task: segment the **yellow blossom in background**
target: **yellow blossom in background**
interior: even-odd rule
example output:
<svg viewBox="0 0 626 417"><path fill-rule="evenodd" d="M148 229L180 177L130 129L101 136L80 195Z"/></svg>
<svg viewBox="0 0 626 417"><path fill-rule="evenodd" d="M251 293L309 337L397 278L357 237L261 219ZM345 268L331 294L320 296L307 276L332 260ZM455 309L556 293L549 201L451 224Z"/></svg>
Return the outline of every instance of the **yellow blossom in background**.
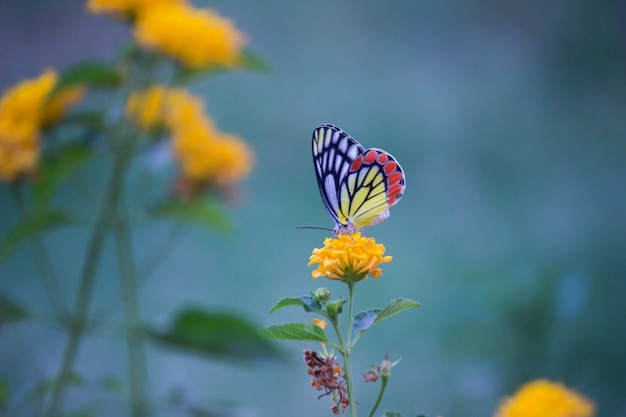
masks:
<svg viewBox="0 0 626 417"><path fill-rule="evenodd" d="M238 137L221 132L208 120L204 123L174 130L173 147L175 157L179 162L184 178L196 182L208 182L221 187L226 187L242 179L250 173L253 163L252 153L247 144Z"/></svg>
<svg viewBox="0 0 626 417"><path fill-rule="evenodd" d="M145 131L161 126L168 128L172 136L172 147L175 158L180 165L182 175L186 181L226 187L250 174L253 164L253 157L248 145L237 136L224 133L218 130L211 118L205 113L204 104L200 98L180 88L167 88L163 86L156 86L130 95L126 104L126 116L133 120Z"/></svg>
<svg viewBox="0 0 626 417"><path fill-rule="evenodd" d="M326 320L313 318L313 324L323 330L327 327L327 323Z"/></svg>
<svg viewBox="0 0 626 417"><path fill-rule="evenodd" d="M244 37L236 28L233 22L208 9L198 9L185 4L169 2L143 8L138 14L134 32L135 39L142 47L164 53L182 61L183 65L192 68L199 68L211 66L221 66L232 67L236 65L240 59L241 49L245 41Z"/></svg>
<svg viewBox="0 0 626 417"><path fill-rule="evenodd" d="M112 14L121 16L128 15L133 15L145 8L167 3L187 3L187 0L88 0L86 7L89 12L97 14L102 13Z"/></svg>
<svg viewBox="0 0 626 417"><path fill-rule="evenodd" d="M540 379L523 385L514 396L504 399L494 417L592 417L595 412L595 406L591 401L572 390L568 389L564 384L552 382L544 379Z"/></svg>
<svg viewBox="0 0 626 417"><path fill-rule="evenodd" d="M385 249L384 245L376 243L375 239L370 237L362 237L360 231L352 235L340 235L334 238L325 239L323 248L314 249L310 258L309 266L318 263L318 268L312 272L313 279L323 276L333 280L341 280L348 283L359 281L370 276L376 278L382 276L382 269L378 266L384 262L392 261L392 256L383 256Z"/></svg>
<svg viewBox="0 0 626 417"><path fill-rule="evenodd" d="M58 120L63 114L66 108L81 99L83 94L82 89L68 89L60 92L48 102L48 96L56 85L58 76L54 70L45 70L38 78L25 81L6 91L0 100L0 180L9 181L16 179L19 175L31 173L36 169L40 154L40 131L43 125Z"/></svg>
<svg viewBox="0 0 626 417"><path fill-rule="evenodd" d="M198 123L202 123L204 119L204 105L201 99L180 88L167 88L158 84L143 91L133 92L129 97L126 104L126 116L135 121L142 130L147 131L163 126L172 129Z"/></svg>

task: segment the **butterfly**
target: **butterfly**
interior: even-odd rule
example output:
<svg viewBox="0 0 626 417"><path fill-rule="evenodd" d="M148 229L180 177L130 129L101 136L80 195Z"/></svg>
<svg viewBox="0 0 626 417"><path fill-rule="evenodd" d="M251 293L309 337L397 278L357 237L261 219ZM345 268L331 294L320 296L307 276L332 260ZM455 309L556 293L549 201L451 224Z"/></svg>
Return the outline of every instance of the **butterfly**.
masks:
<svg viewBox="0 0 626 417"><path fill-rule="evenodd" d="M314 129L312 140L312 151L317 180L322 200L326 209L335 222L332 234L352 234L364 227L380 223L390 217L389 208L397 203L402 197L405 187L405 176L401 167L394 157L383 150L376 148L365 149L355 139L339 128L331 124L323 124Z"/></svg>

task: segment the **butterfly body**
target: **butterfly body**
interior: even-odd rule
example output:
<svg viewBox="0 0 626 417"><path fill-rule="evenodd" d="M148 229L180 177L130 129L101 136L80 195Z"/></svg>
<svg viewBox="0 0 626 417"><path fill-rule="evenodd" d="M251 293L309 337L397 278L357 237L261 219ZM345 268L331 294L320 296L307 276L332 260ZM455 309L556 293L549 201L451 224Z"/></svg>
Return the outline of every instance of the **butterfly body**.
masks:
<svg viewBox="0 0 626 417"><path fill-rule="evenodd" d="M364 149L356 140L339 128L330 124L323 124L314 129L312 143L313 159L319 188L323 203L335 222L334 234L351 234L367 226L378 224L389 217L389 208L398 202L402 196L405 188L405 178L402 168L392 155L378 148Z"/></svg>

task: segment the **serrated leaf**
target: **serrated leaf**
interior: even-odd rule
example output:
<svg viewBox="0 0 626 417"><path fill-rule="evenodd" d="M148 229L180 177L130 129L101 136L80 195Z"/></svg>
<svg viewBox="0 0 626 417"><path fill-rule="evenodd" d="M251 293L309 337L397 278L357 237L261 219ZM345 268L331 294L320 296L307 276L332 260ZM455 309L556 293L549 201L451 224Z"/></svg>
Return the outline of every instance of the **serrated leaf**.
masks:
<svg viewBox="0 0 626 417"><path fill-rule="evenodd" d="M354 330L358 333L362 332L366 330L373 325L381 310L382 309L374 309L372 310L364 311L357 313L354 317L353 322Z"/></svg>
<svg viewBox="0 0 626 417"><path fill-rule="evenodd" d="M231 231L232 227L228 219L221 206L212 200L204 199L199 200L189 201L171 200L163 203L153 208L151 214L157 218L166 218L175 219L192 222L202 225L225 234Z"/></svg>
<svg viewBox="0 0 626 417"><path fill-rule="evenodd" d="M420 304L412 300L404 298L396 298L391 301L390 304L379 312L373 324L379 323L383 320L408 309L420 307Z"/></svg>
<svg viewBox="0 0 626 417"><path fill-rule="evenodd" d="M87 145L74 144L70 144L59 149L52 155L45 159L41 165L39 174L36 179L33 185L33 192L36 206L40 209L46 206L57 190L68 177L87 161L92 154L91 150Z"/></svg>
<svg viewBox="0 0 626 417"><path fill-rule="evenodd" d="M148 329L148 334L156 341L169 347L186 350L213 358L233 360L249 360L274 359L282 357L282 352L270 342L259 335L256 327L247 320L233 313L208 311L197 309L188 309L179 313L167 331L160 331Z"/></svg>
<svg viewBox="0 0 626 417"><path fill-rule="evenodd" d="M284 307L291 306L304 306L304 305L303 301L299 298L293 297L285 297L280 300L270 309L269 313L272 313Z"/></svg>
<svg viewBox="0 0 626 417"><path fill-rule="evenodd" d="M121 82L123 77L117 68L109 62L96 60L84 60L77 63L63 71L57 84L50 95L50 97L64 89L73 86L83 85L91 87L104 87L109 88L118 86Z"/></svg>
<svg viewBox="0 0 626 417"><path fill-rule="evenodd" d="M36 215L24 220L13 227L9 232L0 242L0 262L23 241L31 235L44 231L63 226L71 223L69 217L62 213L57 211L47 211L36 214Z"/></svg>
<svg viewBox="0 0 626 417"><path fill-rule="evenodd" d="M262 336L267 338L283 340L313 341L320 342L329 342L322 329L311 323L306 322L302 323L288 323L266 327L259 331Z"/></svg>
<svg viewBox="0 0 626 417"><path fill-rule="evenodd" d="M22 307L15 301L11 299L4 295L0 295L0 326L2 326L12 322L19 321L29 316L26 309Z"/></svg>

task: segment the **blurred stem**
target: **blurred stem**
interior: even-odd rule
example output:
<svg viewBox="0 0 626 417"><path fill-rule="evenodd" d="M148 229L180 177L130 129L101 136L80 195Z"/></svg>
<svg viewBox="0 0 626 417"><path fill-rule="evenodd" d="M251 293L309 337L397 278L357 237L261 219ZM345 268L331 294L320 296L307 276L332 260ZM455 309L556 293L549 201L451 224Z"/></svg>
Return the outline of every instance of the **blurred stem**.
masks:
<svg viewBox="0 0 626 417"><path fill-rule="evenodd" d="M381 387L377 398L375 403L372 408L371 413L370 411L369 417L373 417L381 401L385 391L388 380L388 377L382 377Z"/></svg>
<svg viewBox="0 0 626 417"><path fill-rule="evenodd" d="M118 217L115 229L115 241L122 292L122 297L125 313L125 323L129 362L130 393L131 399L131 416L136 417L142 417L147 416L147 406L145 393L147 385L147 369L144 348L144 341L139 312L139 303L137 287L137 275L132 248L131 229L127 218L123 212L123 206L121 203L118 208Z"/></svg>
<svg viewBox="0 0 626 417"><path fill-rule="evenodd" d="M57 316L61 318L62 323L68 318L68 313L65 301L63 297L61 289L55 275L51 260L46 247L38 232L29 236L29 243L34 257L35 263ZM10 188L13 199L20 215L24 219L28 220L32 217L29 212L16 185L12 185Z"/></svg>
<svg viewBox="0 0 626 417"><path fill-rule="evenodd" d="M67 386L67 381L74 365L83 335L86 329L88 310L92 297L98 266L107 232L119 201L126 169L132 157L132 149L128 146L121 146L115 154L111 174L100 210L88 242L86 255L81 272L78 292L76 297L74 314L70 324L68 338L55 384L53 385L50 404L45 415L51 417L58 416L63 403Z"/></svg>

